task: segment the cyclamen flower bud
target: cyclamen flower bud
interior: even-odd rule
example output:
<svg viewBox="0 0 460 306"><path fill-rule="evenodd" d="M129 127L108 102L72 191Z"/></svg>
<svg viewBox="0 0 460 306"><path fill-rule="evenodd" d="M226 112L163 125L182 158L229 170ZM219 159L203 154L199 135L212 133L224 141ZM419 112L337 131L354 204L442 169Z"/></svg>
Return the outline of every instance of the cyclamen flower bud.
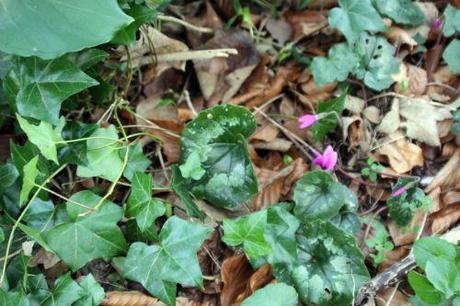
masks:
<svg viewBox="0 0 460 306"><path fill-rule="evenodd" d="M314 114L306 114L304 115L299 117L298 119L299 127L300 129L304 129L309 127L315 124L318 120L318 116Z"/></svg>
<svg viewBox="0 0 460 306"><path fill-rule="evenodd" d="M324 170L332 170L335 166L337 162L338 155L336 154L338 153L333 150L332 146L328 145L322 155L318 151L313 151L316 157L313 161L313 163L319 166Z"/></svg>
<svg viewBox="0 0 460 306"><path fill-rule="evenodd" d="M437 18L437 19L434 20L432 25L432 29L435 30L437 30L441 28L442 24L441 20Z"/></svg>
<svg viewBox="0 0 460 306"><path fill-rule="evenodd" d="M407 191L408 190L407 188L403 186L403 187L398 188L397 190L391 193L392 198L393 197L397 197L401 195Z"/></svg>

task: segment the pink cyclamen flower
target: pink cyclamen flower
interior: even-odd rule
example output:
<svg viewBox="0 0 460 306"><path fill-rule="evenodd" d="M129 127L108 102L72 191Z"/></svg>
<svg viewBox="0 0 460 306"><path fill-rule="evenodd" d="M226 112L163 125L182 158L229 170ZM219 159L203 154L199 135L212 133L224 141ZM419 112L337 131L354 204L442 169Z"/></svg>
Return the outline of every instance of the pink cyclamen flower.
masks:
<svg viewBox="0 0 460 306"><path fill-rule="evenodd" d="M403 187L398 188L397 190L391 193L391 196L396 197L400 196L401 195L407 191L408 190L407 188L403 186Z"/></svg>
<svg viewBox="0 0 460 306"><path fill-rule="evenodd" d="M329 170L333 169L337 162L337 156L338 158L337 152L334 151L331 145L328 145L322 155L316 151L313 151L315 155L315 160L314 158L313 163L319 166L324 170Z"/></svg>
<svg viewBox="0 0 460 306"><path fill-rule="evenodd" d="M298 119L299 127L300 129L304 129L309 127L316 123L318 120L318 116L314 114L306 114L304 115L299 117Z"/></svg>
<svg viewBox="0 0 460 306"><path fill-rule="evenodd" d="M437 30L441 28L442 23L440 19L438 19L438 18L434 20L432 26L433 30Z"/></svg>

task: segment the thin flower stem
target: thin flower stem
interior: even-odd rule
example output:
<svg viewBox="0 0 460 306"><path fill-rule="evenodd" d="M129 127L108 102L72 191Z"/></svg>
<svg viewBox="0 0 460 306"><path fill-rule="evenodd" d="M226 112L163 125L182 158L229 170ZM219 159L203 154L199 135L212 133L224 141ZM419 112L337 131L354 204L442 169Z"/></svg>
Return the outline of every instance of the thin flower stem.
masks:
<svg viewBox="0 0 460 306"><path fill-rule="evenodd" d="M4 258L2 273L0 277L0 286L2 285L4 280L8 261L10 251L15 232L19 224L24 217L41 190L41 188L38 188L33 195L15 222L11 230L8 241L5 253ZM54 177L66 167L67 167L67 164L63 164L44 181L40 186L43 187L50 182L50 180Z"/></svg>

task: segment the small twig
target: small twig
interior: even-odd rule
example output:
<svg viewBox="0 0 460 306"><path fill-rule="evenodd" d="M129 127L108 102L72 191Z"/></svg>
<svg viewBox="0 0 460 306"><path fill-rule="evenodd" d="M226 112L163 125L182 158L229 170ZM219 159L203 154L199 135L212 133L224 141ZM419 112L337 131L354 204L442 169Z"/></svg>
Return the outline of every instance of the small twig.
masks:
<svg viewBox="0 0 460 306"><path fill-rule="evenodd" d="M390 306L392 301L394 298L398 289L400 282L398 282L395 286L390 296L385 304L385 306Z"/></svg>
<svg viewBox="0 0 460 306"><path fill-rule="evenodd" d="M169 53L165 54L157 54L156 60L159 62L181 61L194 60L201 60L210 59L218 57L222 57L226 58L232 55L238 54L237 49L231 48L223 48L221 49L197 50L186 51ZM139 59L138 67L139 66L151 64L154 62L151 57L143 57Z"/></svg>
<svg viewBox="0 0 460 306"><path fill-rule="evenodd" d="M197 111L195 109L191 100L189 92L185 89L183 93L184 100L185 100L188 107L192 112L195 118L198 114Z"/></svg>
<svg viewBox="0 0 460 306"><path fill-rule="evenodd" d="M160 15L155 18L162 21L171 22L182 25L183 26L191 30L202 33L210 33L210 34L214 32L215 31L211 28L202 27L196 26L176 17L163 15Z"/></svg>

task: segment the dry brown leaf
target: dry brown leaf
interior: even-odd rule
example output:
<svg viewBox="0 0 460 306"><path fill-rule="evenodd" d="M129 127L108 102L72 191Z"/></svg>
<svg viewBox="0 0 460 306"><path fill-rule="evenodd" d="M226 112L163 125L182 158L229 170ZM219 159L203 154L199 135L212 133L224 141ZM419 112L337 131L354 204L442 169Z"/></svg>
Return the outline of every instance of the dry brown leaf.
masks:
<svg viewBox="0 0 460 306"><path fill-rule="evenodd" d="M249 76L260 61L260 57L254 45L251 37L246 31L240 30L233 30L226 32L219 31L214 37L201 47L202 49L234 48L238 50L238 54L232 55L226 58L214 58L210 60L193 60L194 66L202 93L205 99L209 101L209 106L217 104L220 101L226 102L238 91L242 84Z"/></svg>
<svg viewBox="0 0 460 306"><path fill-rule="evenodd" d="M394 287L389 287L382 291L378 292L378 293L375 299L376 301L376 305L379 306L408 306L413 305L408 301L408 296L404 295L401 291L397 290L396 289L396 292Z"/></svg>
<svg viewBox="0 0 460 306"><path fill-rule="evenodd" d="M369 106L364 109L363 114L364 118L374 124L378 124L381 122L380 117L380 112L378 108L374 106Z"/></svg>
<svg viewBox="0 0 460 306"><path fill-rule="evenodd" d="M102 301L101 306L151 306L155 305L158 301L157 299L138 291L110 291L106 293L106 298Z"/></svg>
<svg viewBox="0 0 460 306"><path fill-rule="evenodd" d="M347 95L345 101L344 108L355 114L360 114L363 110L365 106L365 102L364 100L360 98L355 96Z"/></svg>
<svg viewBox="0 0 460 306"><path fill-rule="evenodd" d="M255 168L256 173L260 187L259 191L252 201L252 205L255 211L266 208L273 204L278 203L283 197L287 196L295 182L304 175L308 168L301 158L295 160L292 164L280 171L274 171L266 169Z"/></svg>
<svg viewBox="0 0 460 306"><path fill-rule="evenodd" d="M381 141L386 144L377 150L378 153L387 157L390 165L393 170L399 174L403 174L411 170L417 166L423 166L424 161L422 149L418 146L405 139L401 139L401 133L396 133Z"/></svg>
<svg viewBox="0 0 460 306"><path fill-rule="evenodd" d="M235 302L240 303L245 299L251 295L258 289L269 283L273 278L271 271L271 266L268 264L266 264L261 267L251 276L244 292L239 295Z"/></svg>
<svg viewBox="0 0 460 306"><path fill-rule="evenodd" d="M460 202L460 192L458 191L448 191L443 197L443 202L446 206L448 205L455 204L459 204Z"/></svg>
<svg viewBox="0 0 460 306"><path fill-rule="evenodd" d="M432 234L437 234L445 232L449 228L460 220L460 204L453 204L448 206L440 211L435 213L430 216L430 220L432 220L431 225L431 230Z"/></svg>
<svg viewBox="0 0 460 306"><path fill-rule="evenodd" d="M241 293L245 291L249 279L254 272L249 262L244 254L234 256L230 257L225 260L222 265L221 276L223 284L223 288L220 297L220 301L223 306L231 306L236 300Z"/></svg>
<svg viewBox="0 0 460 306"><path fill-rule="evenodd" d="M426 187L425 192L428 193L432 192L435 188L439 187L442 190L448 190L455 186L460 180L460 149L457 149L456 151L449 160L438 172L435 177L432 181L429 186Z"/></svg>
<svg viewBox="0 0 460 306"><path fill-rule="evenodd" d="M271 124L265 124L265 125L258 127L255 132L252 136L251 139L256 140L258 140L266 142L270 142L272 141L278 136L279 132L278 128L277 128Z"/></svg>
<svg viewBox="0 0 460 306"><path fill-rule="evenodd" d="M291 10L284 13L284 16L293 29L293 36L292 34L294 40L302 36L308 36L313 33L318 31L324 27L328 24L327 18L324 13L314 10L292 11Z"/></svg>
<svg viewBox="0 0 460 306"><path fill-rule="evenodd" d="M399 99L395 98L392 103L391 110L386 114L385 115L381 121L380 125L377 128L378 131L382 133L389 134L393 134L398 129L400 124L399 103Z"/></svg>
<svg viewBox="0 0 460 306"><path fill-rule="evenodd" d="M392 25L388 30L385 34L385 35L391 42L396 43L403 44L407 45L411 47L417 46L418 44L407 31L397 26Z"/></svg>
<svg viewBox="0 0 460 306"><path fill-rule="evenodd" d="M253 142L253 144L254 148L274 151L285 152L289 151L292 145L292 142L287 140L283 138L276 138L269 142L263 142L259 141Z"/></svg>
<svg viewBox="0 0 460 306"><path fill-rule="evenodd" d="M277 19L270 17L269 17L266 23L265 27L270 35L282 45L284 45L290 38L292 34L292 29L290 25L286 21L284 18Z"/></svg>
<svg viewBox="0 0 460 306"><path fill-rule="evenodd" d="M439 132L436 122L453 117L450 112L451 107L447 106L443 107L434 107L431 102L423 98L406 98L400 100L400 115L407 120L403 124L406 128L406 133L408 137L418 140L432 146L440 146Z"/></svg>
<svg viewBox="0 0 460 306"><path fill-rule="evenodd" d="M365 135L364 132L364 127L363 120L358 116L354 116L352 117L342 117L342 127L343 139L348 141L349 145L347 150L350 151L361 143Z"/></svg>
<svg viewBox="0 0 460 306"><path fill-rule="evenodd" d="M60 260L60 258L56 255L41 248L41 249L38 250L36 254L34 254L29 262L29 267L34 267L40 264L42 264L44 268L46 270L52 267L57 264Z"/></svg>
<svg viewBox="0 0 460 306"><path fill-rule="evenodd" d="M402 246L394 249L385 253L385 257L384 261L380 264L378 268L378 272L380 273L399 261L408 255L412 247L408 246Z"/></svg>
<svg viewBox="0 0 460 306"><path fill-rule="evenodd" d="M415 28L410 29L406 30L411 37L415 37L418 32L423 38L427 39L432 27L434 21L438 18L439 14L438 10L436 6L433 2L415 2L416 5L421 9L425 16L425 22L421 25Z"/></svg>

